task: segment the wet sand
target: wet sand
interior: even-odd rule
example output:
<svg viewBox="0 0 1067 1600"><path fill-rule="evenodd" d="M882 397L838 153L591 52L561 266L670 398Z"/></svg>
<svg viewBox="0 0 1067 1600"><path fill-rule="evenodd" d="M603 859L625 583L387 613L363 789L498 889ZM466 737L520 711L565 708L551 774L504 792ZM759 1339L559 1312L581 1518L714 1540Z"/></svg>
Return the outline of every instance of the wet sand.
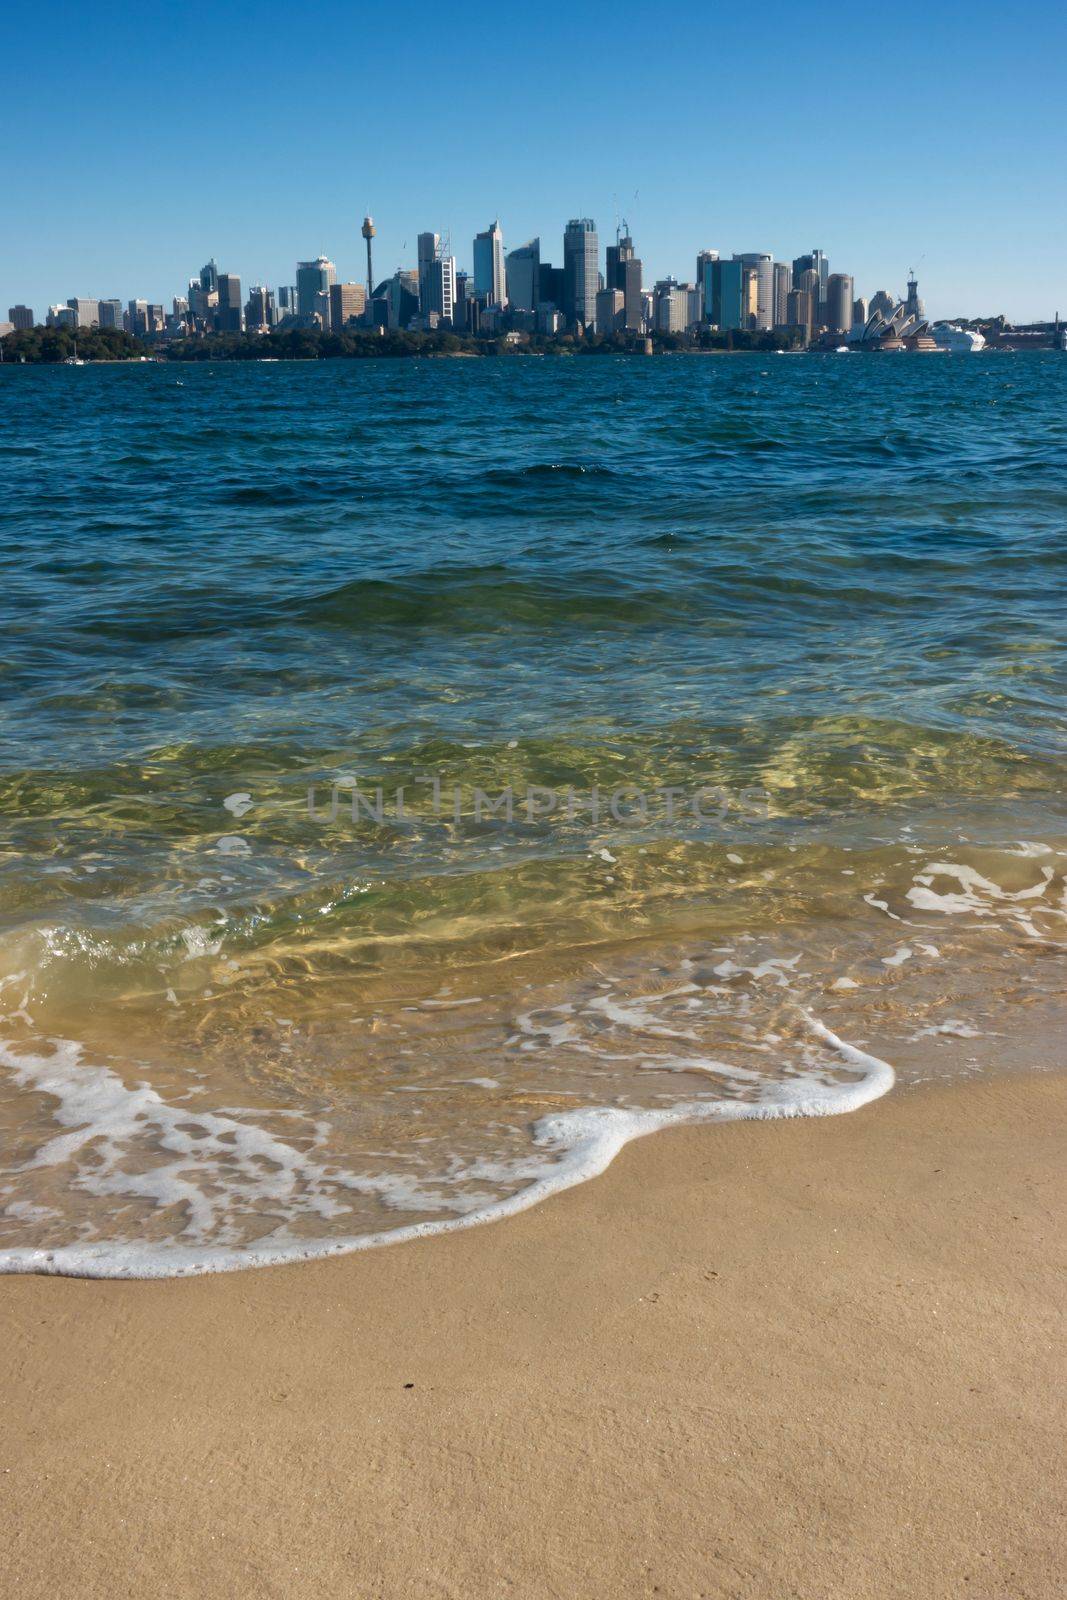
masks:
<svg viewBox="0 0 1067 1600"><path fill-rule="evenodd" d="M681 1129L631 1144L604 1177L493 1227L321 1263L181 1282L128 1284L13 1277L0 1282L0 1543L8 1592L24 1597L447 1597L704 1597L1034 1600L1059 1594L1063 1565L1065 1187L1062 1162L1067 1076L1020 1073L982 1082L904 1089L854 1114L830 1119Z"/></svg>

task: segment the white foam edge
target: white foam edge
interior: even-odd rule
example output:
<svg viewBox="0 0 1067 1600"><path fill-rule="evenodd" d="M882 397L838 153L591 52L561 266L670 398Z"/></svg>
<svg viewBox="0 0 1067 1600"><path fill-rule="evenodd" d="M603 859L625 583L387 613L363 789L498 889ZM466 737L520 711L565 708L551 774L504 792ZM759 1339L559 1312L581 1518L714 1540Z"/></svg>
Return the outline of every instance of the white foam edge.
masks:
<svg viewBox="0 0 1067 1600"><path fill-rule="evenodd" d="M303 1241L257 1248L154 1246L134 1242L35 1249L15 1247L0 1252L0 1274L32 1274L102 1279L153 1280L198 1276L318 1260L455 1232L499 1221L536 1206L558 1193L601 1175L629 1142L667 1128L700 1123L837 1115L855 1110L886 1094L896 1082L891 1065L843 1040L817 1018L805 1011L803 1017L813 1035L840 1055L848 1069L862 1074L854 1083L842 1084L796 1079L767 1084L768 1098L753 1102L696 1101L656 1110L601 1108L559 1113L540 1120L534 1127L534 1142L545 1150L564 1152L554 1170L507 1198L461 1216L439 1221L427 1221L369 1234Z"/></svg>

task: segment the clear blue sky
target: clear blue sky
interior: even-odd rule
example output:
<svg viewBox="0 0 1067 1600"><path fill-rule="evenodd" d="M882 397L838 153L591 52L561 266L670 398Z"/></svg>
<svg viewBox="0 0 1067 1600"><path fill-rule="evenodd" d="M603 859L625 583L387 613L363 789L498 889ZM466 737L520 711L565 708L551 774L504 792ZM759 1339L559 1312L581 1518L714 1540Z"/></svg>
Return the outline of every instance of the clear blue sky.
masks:
<svg viewBox="0 0 1067 1600"><path fill-rule="evenodd" d="M499 215L508 247L540 233L543 258L560 263L562 226L570 215L594 216L604 242L613 235L616 207L629 219L647 277L692 278L697 249L766 250L785 260L817 245L868 294L883 286L900 291L913 264L932 315L1006 313L1019 321L1067 310L1067 24L1062 6L1031 0L1013 6L896 4L857 8L765 0L761 6L586 5L531 11L529 28L515 28L519 12L434 6L244 3L40 7L16 0L6 8L0 150L4 152L0 316L17 300L42 309L75 294L170 301L210 255L247 284L292 282L294 261L325 250L345 278L363 279L360 216L369 208L377 220L376 273L414 263L418 230L450 231L459 266L470 265L472 233Z"/></svg>

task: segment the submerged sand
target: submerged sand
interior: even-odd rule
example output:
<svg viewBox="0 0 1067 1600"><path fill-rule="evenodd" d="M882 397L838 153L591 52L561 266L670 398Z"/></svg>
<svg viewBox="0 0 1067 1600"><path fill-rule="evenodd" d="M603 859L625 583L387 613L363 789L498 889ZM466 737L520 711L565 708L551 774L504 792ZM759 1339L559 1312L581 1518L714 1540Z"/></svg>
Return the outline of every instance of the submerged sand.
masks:
<svg viewBox="0 0 1067 1600"><path fill-rule="evenodd" d="M1064 1137L1067 1076L1041 1073L902 1090L854 1114L834 1119L678 1129L629 1146L605 1176L497 1226L321 1263L189 1281L139 1284L11 1277L0 1283L0 1543L8 1592L25 1597L457 1597L742 1597L853 1600L967 1595L1028 1600L1062 1593Z"/></svg>

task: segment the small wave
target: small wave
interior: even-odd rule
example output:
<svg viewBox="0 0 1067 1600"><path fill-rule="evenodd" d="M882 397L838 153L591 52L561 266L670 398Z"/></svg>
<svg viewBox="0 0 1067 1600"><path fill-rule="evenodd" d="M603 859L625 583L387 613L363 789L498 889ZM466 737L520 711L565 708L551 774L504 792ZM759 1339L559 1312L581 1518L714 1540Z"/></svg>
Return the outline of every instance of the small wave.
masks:
<svg viewBox="0 0 1067 1600"><path fill-rule="evenodd" d="M234 1245L227 1236L233 1212L259 1204L283 1209L288 1221L311 1214L324 1220L339 1214L338 1194L352 1190L407 1207L446 1206L455 1211L456 1198L402 1178L341 1172L246 1118L255 1113L204 1113L186 1105L171 1106L146 1084L130 1089L110 1069L84 1065L78 1045L64 1040L48 1056L18 1055L0 1046L0 1057L21 1087L35 1090L57 1101L56 1119L65 1130L38 1150L27 1165L34 1168L65 1164L91 1143L96 1159L78 1181L88 1192L184 1209L189 1235L221 1228L222 1238L214 1245L118 1240L38 1249L19 1247L0 1251L0 1273L150 1279L210 1274L336 1256L490 1223L515 1214L603 1173L629 1141L681 1124L842 1114L885 1095L895 1082L892 1066L841 1039L816 1017L805 1014L810 1034L836 1058L834 1069L805 1071L793 1078L758 1084L753 1100L697 1100L654 1111L596 1107L550 1115L534 1123L531 1139L539 1155L510 1167L506 1177L532 1176L532 1181L503 1199L475 1200L462 1214L359 1235L308 1240L292 1238L285 1224L252 1244ZM124 1163L128 1145L153 1131L168 1159L138 1173ZM496 1164L473 1162L468 1174L499 1181L503 1170ZM837 1079L842 1070L854 1075L848 1084Z"/></svg>

